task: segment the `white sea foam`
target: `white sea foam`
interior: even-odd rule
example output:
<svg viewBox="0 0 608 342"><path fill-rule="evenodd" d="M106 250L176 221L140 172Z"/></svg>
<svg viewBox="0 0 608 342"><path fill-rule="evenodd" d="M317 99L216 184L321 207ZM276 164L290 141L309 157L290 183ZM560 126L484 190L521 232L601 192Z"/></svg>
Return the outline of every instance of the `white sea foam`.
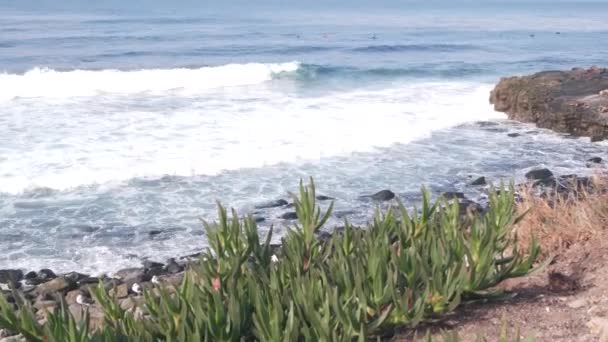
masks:
<svg viewBox="0 0 608 342"><path fill-rule="evenodd" d="M230 64L221 66L192 69L181 68L175 69L156 69L129 71L109 70L94 71L90 70L56 71L52 69L40 68L35 68L21 75L17 74L0 74L0 100L9 100L15 98L34 98L90 96L106 93L115 94L128 94L141 93L158 94L169 91L188 93L192 94L208 89L257 84L271 80L273 75L285 72L294 72L300 67L300 62L289 62L274 64L251 63L245 64Z"/></svg>
<svg viewBox="0 0 608 342"><path fill-rule="evenodd" d="M348 154L415 140L427 136L433 131L470 121L504 117L491 109L486 100L490 85L461 82L427 83L405 82L380 90L360 90L308 97L275 89L272 85L208 90L195 96L145 96L138 94L111 95L40 100L12 100L0 108L0 136L5 140L0 152L0 192L18 193L33 187L64 189L84 185L126 180L136 177L171 175L189 176L195 174L213 175L225 170L255 167ZM261 80L272 72L294 69L298 64L268 66L259 64L260 71L257 80ZM117 75L113 72L87 73L77 76L85 84L108 84L95 79L104 73ZM143 90L146 85L143 76L137 81L125 82L122 92ZM157 82L147 88L172 88L179 78L171 78L165 82ZM194 84L200 71L185 72L185 79ZM132 75L154 75L159 71L140 71ZM89 75L95 80L89 80L84 75Z"/></svg>

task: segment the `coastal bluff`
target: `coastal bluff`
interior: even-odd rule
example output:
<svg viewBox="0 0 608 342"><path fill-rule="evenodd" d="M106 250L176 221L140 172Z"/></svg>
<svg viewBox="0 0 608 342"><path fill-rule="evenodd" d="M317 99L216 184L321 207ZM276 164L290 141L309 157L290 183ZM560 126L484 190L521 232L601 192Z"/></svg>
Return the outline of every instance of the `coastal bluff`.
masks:
<svg viewBox="0 0 608 342"><path fill-rule="evenodd" d="M535 123L538 127L551 129L558 132L590 137L592 141L600 141L608 138L608 69L595 67L589 69L577 68L567 71L546 71L527 76L503 77L491 92L490 101L496 111L507 113L509 119L522 122Z"/></svg>

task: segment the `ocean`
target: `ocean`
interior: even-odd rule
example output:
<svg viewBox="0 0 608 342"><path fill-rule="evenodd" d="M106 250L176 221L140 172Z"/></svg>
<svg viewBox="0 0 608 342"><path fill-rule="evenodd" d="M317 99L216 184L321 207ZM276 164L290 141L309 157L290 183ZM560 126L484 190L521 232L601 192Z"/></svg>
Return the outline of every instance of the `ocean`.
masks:
<svg viewBox="0 0 608 342"><path fill-rule="evenodd" d="M255 212L256 203L288 197L302 178L314 177L318 192L336 199L332 224L339 224L345 214L355 223L367 222L377 204L361 201L360 196L389 188L410 206L419 200L421 185L436 194L453 189L477 197L477 190L466 185L475 177L484 176L493 181L520 179L531 168L547 166L559 174L589 173L584 161L593 156L608 157L606 143L590 143L588 138L573 138L509 121L488 104L489 92L500 77L553 69L608 65L608 2L556 1L312 1L304 3L281 1L142 1L120 2L0 0L0 267L100 273L140 264L143 258L158 260L194 253L206 245L201 220L215 220L217 200L246 214ZM273 209L255 214L267 219L259 225L262 232L274 223L277 242L291 223L277 218L285 210Z"/></svg>

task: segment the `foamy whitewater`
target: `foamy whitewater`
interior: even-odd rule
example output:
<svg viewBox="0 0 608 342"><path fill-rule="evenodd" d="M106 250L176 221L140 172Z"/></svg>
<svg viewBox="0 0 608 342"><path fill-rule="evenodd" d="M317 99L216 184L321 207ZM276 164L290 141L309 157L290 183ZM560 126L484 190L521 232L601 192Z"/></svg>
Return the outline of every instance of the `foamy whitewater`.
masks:
<svg viewBox="0 0 608 342"><path fill-rule="evenodd" d="M447 7L444 12L426 6L379 8L363 1L349 9L312 3L304 9L284 8L268 2L244 15L218 2L212 15L196 8L183 13L168 11L161 2L143 11L116 3L105 5L77 4L68 14L50 3L41 5L26 1L0 10L0 267L100 273L138 264L145 258L160 260L197 252L206 244L199 218L214 220L216 200L266 219L259 228L264 232L275 223L277 242L288 223L278 218L286 209L254 210L259 202L287 197L301 178L314 176L320 193L336 198L336 213L331 223L339 223L345 214L355 223L366 223L376 204L359 200L359 196L390 188L409 204L417 202L421 184L435 192L460 189L473 197L480 195L466 184L481 174L492 180L519 178L530 168L545 166L561 174L591 172L584 164L592 156L608 157L606 143L591 144L588 139L574 139L509 121L488 104L489 93L499 76L547 69L607 63L608 46L596 44L608 35L597 13L608 8L602 3L562 3L562 7L527 3L508 7L497 26L487 19L489 14L502 9L499 1L474 10ZM543 21L530 17L530 9L547 11ZM580 30L563 23L579 18ZM316 15L322 9L337 16Z"/></svg>

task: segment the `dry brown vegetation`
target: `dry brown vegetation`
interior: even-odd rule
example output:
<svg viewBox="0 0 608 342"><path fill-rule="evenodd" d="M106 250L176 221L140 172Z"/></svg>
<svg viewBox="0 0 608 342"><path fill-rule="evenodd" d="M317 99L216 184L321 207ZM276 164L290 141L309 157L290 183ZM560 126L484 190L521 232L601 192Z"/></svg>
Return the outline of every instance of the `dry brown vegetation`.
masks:
<svg viewBox="0 0 608 342"><path fill-rule="evenodd" d="M545 255L555 254L570 247L573 243L587 241L595 237L604 229L608 227L608 177L604 175L596 175L589 178L590 182L587 187L582 187L576 191L564 192L546 196L539 196L536 189L529 187L521 192L521 200L517 205L519 213L525 215L516 228L521 243L526 246L534 236L539 242ZM576 189L576 183L571 187Z"/></svg>
<svg viewBox="0 0 608 342"><path fill-rule="evenodd" d="M572 185L569 189L580 188L576 191L543 191L531 186L519 190L518 211L523 216L515 228L521 245L528 246L534 237L542 249L541 261L549 259L551 263L532 276L504 281L499 287L506 291L506 300L465 304L456 311L451 318L429 326L419 327L416 332L419 336L430 329L437 341L441 341L441 332L448 331L458 334L461 341L476 341L478 335L485 336L490 341L499 341L501 328L505 322L511 331L520 331L522 336L531 337L536 341L599 341L608 342L608 174L592 176L586 186ZM410 331L394 337L394 341L415 341Z"/></svg>

